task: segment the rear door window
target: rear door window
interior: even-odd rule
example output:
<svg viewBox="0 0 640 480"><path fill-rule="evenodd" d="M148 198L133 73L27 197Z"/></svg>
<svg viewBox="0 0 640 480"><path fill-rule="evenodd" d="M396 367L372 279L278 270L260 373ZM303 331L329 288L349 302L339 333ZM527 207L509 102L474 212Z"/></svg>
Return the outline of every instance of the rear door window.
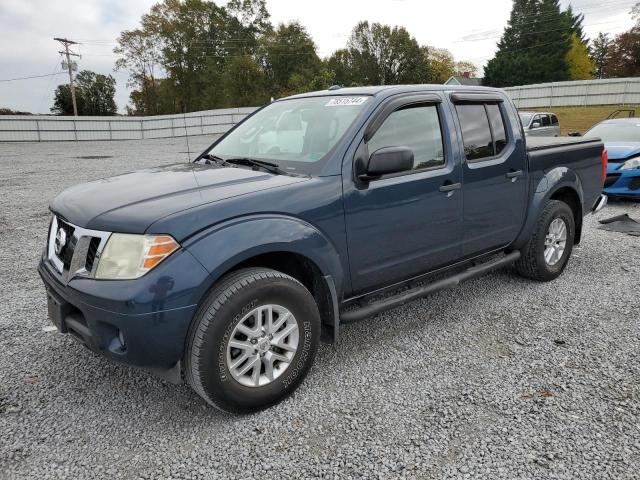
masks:
<svg viewBox="0 0 640 480"><path fill-rule="evenodd" d="M551 122L552 126L558 126L559 124L559 123L558 119L556 115L551 115Z"/></svg>
<svg viewBox="0 0 640 480"><path fill-rule="evenodd" d="M467 159L471 161L493 156L494 152L489 121L484 104L461 104L456 106L457 113L460 121L462 132L465 155Z"/></svg>
<svg viewBox="0 0 640 480"><path fill-rule="evenodd" d="M462 132L465 156L468 161L475 161L499 155L508 144L508 139L504 121L499 104L495 103L472 103L455 105Z"/></svg>

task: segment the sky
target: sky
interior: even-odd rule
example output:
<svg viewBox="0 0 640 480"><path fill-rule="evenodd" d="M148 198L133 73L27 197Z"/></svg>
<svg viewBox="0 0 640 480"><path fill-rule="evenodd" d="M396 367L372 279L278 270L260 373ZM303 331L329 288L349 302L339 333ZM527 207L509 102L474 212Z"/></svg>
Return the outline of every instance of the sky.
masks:
<svg viewBox="0 0 640 480"><path fill-rule="evenodd" d="M81 42L74 50L83 56L78 62L80 70L87 69L104 74L113 74L117 81L116 104L123 113L128 102L127 72L113 72L115 57L112 51L120 31L136 28L142 15L158 0L0 0L0 75L0 107L37 113L48 113L53 103L53 93L57 85L69 81L65 73L47 77L12 81L1 81L21 77L47 75L61 71L59 50L60 46L52 37L64 37ZM462 0L439 2L424 0L266 0L273 24L298 20L305 26L317 45L319 56L325 57L344 46L354 25L361 20L404 26L421 44L450 49L457 60L470 60L478 66L480 76L483 66L494 54L497 42L509 17L512 0ZM564 7L571 3L575 11L585 13L585 33L594 38L600 30L614 35L630 28L633 23L628 12L636 0L561 0ZM227 2L218 0L219 5Z"/></svg>

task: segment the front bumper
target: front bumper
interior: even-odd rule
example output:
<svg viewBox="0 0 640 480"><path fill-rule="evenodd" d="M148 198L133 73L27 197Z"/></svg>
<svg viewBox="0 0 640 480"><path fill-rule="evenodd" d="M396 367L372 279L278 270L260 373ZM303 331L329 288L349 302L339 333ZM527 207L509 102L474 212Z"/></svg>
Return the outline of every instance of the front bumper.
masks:
<svg viewBox="0 0 640 480"><path fill-rule="evenodd" d="M62 282L60 276L45 258L41 259L38 270L46 288L49 306L49 314L61 333L69 334L93 351L119 362L156 371L161 374L174 368L182 358L188 329L206 284L207 273L188 252L182 251L166 260L163 264L139 279L127 281L104 281L84 278L72 280L67 284Z"/></svg>
<svg viewBox="0 0 640 480"><path fill-rule="evenodd" d="M640 170L636 169L632 170L621 170L617 168L607 172L607 177L603 191L606 195L614 197L623 197L640 198Z"/></svg>

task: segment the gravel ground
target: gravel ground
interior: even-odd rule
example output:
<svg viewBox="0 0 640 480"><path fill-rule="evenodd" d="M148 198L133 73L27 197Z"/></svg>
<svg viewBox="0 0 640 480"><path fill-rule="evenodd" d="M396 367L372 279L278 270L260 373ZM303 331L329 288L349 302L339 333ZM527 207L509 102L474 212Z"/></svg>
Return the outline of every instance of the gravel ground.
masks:
<svg viewBox="0 0 640 480"><path fill-rule="evenodd" d="M0 144L0 419L0 478L359 478L640 479L640 238L595 229L598 219L626 212L640 219L640 203L618 203L587 219L583 238L562 278L550 283L533 283L504 270L344 328L338 345L322 345L310 375L295 395L276 407L252 416L231 417L206 406L188 387L170 385L143 372L112 363L88 351L68 337L47 331L45 292L35 268L47 232L47 200L72 184L137 168L186 160L184 138L159 141L98 143ZM211 139L191 138L192 151L204 147Z"/></svg>

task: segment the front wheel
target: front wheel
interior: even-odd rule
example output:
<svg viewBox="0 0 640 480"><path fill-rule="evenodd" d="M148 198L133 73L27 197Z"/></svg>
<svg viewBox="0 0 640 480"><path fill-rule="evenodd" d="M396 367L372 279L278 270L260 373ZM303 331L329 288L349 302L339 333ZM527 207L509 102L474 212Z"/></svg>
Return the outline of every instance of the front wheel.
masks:
<svg viewBox="0 0 640 480"><path fill-rule="evenodd" d="M529 241L522 251L522 256L516 263L516 267L519 274L525 277L541 281L549 281L558 277L563 271L567 264L572 251L575 233L575 221L572 210L566 203L555 200L549 200L541 213L532 235Z"/></svg>
<svg viewBox="0 0 640 480"><path fill-rule="evenodd" d="M237 413L245 413L261 409L278 402L294 391L306 375L313 361L320 337L320 317L314 298L302 284L293 278L277 271L263 268L247 268L229 274L210 292L196 316L189 335L185 357L185 372L188 382L198 394L210 404L222 410Z"/></svg>

